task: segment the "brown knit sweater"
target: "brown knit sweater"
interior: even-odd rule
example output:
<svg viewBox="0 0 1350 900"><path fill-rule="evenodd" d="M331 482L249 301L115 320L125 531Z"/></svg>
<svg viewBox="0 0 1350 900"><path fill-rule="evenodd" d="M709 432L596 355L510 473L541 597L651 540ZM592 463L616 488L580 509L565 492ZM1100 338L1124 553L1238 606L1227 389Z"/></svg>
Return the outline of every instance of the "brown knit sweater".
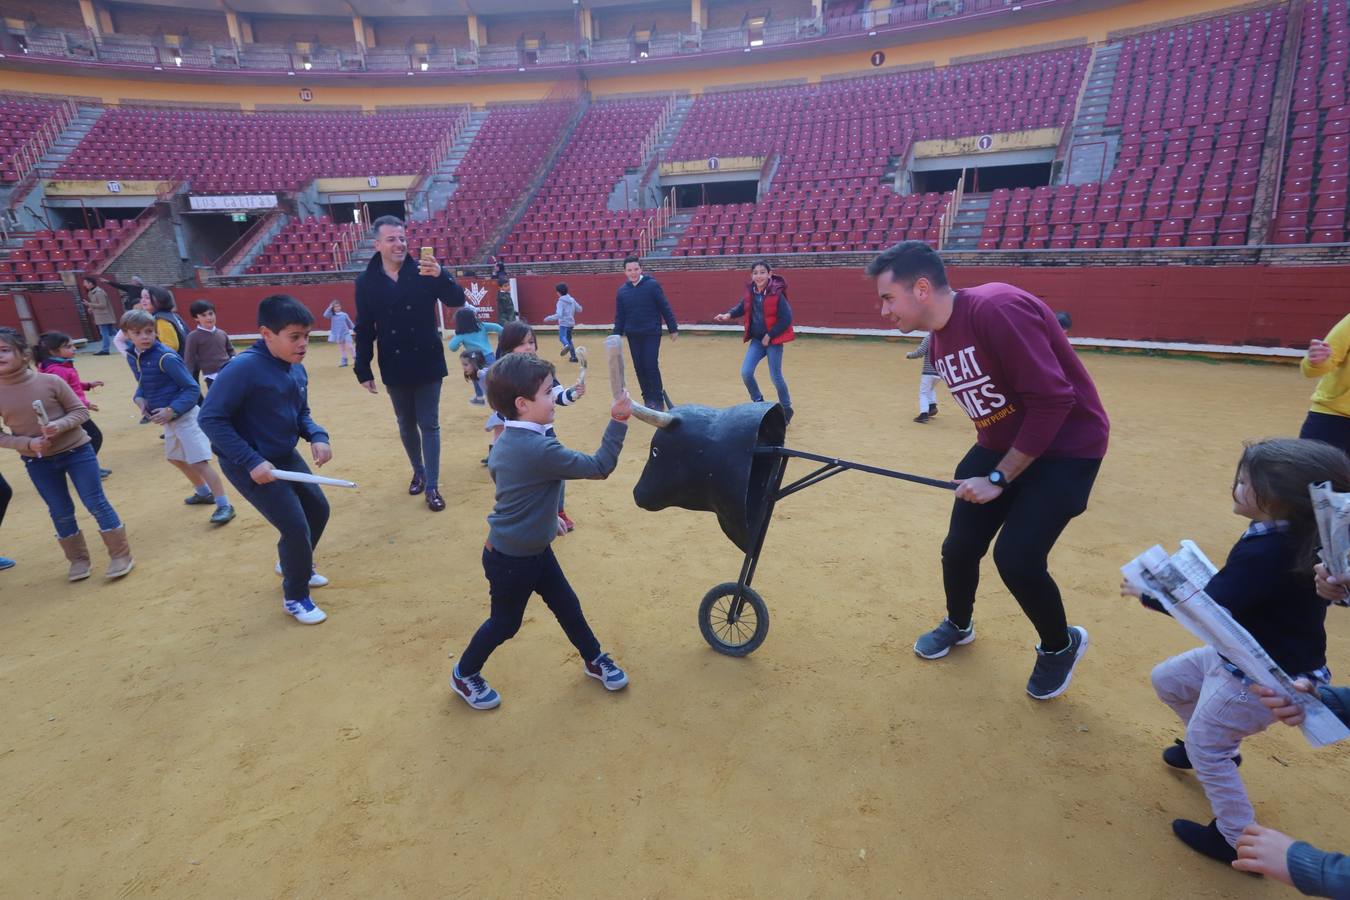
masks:
<svg viewBox="0 0 1350 900"><path fill-rule="evenodd" d="M26 366L17 372L0 376L0 422L4 423L0 435L0 447L16 450L23 456L37 456L30 448L30 440L41 435L41 428L33 407L33 401L40 400L51 425L56 426L60 431L43 455L49 457L81 446L91 440L81 426L89 417L88 409L78 399L69 385L58 376L35 372Z"/></svg>

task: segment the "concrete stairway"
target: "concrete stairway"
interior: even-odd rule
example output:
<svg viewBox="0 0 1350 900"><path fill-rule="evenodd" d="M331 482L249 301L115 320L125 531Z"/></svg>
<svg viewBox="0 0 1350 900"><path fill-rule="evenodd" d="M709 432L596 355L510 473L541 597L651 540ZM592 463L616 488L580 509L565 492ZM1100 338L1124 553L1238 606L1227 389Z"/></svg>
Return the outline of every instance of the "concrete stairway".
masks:
<svg viewBox="0 0 1350 900"><path fill-rule="evenodd" d="M1077 184L1100 181L1113 168L1120 139L1120 127L1107 128L1105 124L1106 113L1114 84L1122 45L1117 42L1101 45L1094 55L1093 64L1074 120L1071 126L1071 137L1066 164L1056 180L1060 184Z"/></svg>

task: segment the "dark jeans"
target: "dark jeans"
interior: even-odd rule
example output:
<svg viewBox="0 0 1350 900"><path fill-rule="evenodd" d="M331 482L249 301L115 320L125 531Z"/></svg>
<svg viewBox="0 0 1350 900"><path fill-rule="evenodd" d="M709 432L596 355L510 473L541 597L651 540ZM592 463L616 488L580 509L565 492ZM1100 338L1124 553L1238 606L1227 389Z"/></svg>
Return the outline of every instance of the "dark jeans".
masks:
<svg viewBox="0 0 1350 900"><path fill-rule="evenodd" d="M98 327L102 337L102 343L100 352L106 354L110 353L113 339L117 333L119 327L115 324L99 324Z"/></svg>
<svg viewBox="0 0 1350 900"><path fill-rule="evenodd" d="M971 621L979 577L979 566L997 532L993 557L1001 578L1039 634L1042 648L1050 652L1065 647L1068 628L1060 592L1048 571L1048 555L1069 521L1084 511L1102 460L1074 458L1038 458L994 500L983 505L955 500L948 533L941 550L948 618L959 627L967 627ZM1004 454L976 446L971 449L957 466L955 476L958 480L990 473Z"/></svg>
<svg viewBox="0 0 1350 900"><path fill-rule="evenodd" d="M628 335L628 341L634 369L639 385L643 405L656 410L665 410L665 395L659 365L659 354L661 342L661 334L652 335Z"/></svg>
<svg viewBox="0 0 1350 900"><path fill-rule="evenodd" d="M321 538L329 518L329 505L321 487L311 484L277 481L267 484L256 484L247 470L222 457L218 457L221 471L239 493L262 514L265 519L279 531L278 551L283 573L283 591L285 600L298 601L309 596L308 583L314 568L313 551ZM288 458L269 460L279 469L301 472L310 471L300 454L293 451Z"/></svg>
<svg viewBox="0 0 1350 900"><path fill-rule="evenodd" d="M563 347L568 350L570 356L575 358L575 348L573 342L573 330L574 326L564 325L559 325L559 339Z"/></svg>
<svg viewBox="0 0 1350 900"><path fill-rule="evenodd" d="M424 474L427 488L438 487L440 454L439 403L442 381L438 378L421 384L387 386L394 408L402 442L414 472Z"/></svg>
<svg viewBox="0 0 1350 900"><path fill-rule="evenodd" d="M0 524L2 524L5 516L6 511L13 494L12 488L1 474L0 476Z"/></svg>
<svg viewBox="0 0 1350 900"><path fill-rule="evenodd" d="M90 443L96 456L100 452L103 441L103 436L101 431L91 418L82 423L82 428L91 439Z"/></svg>
<svg viewBox="0 0 1350 900"><path fill-rule="evenodd" d="M459 674L465 676L479 673L493 651L518 632L528 601L533 593L539 593L584 661L588 662L600 655L600 645L586 621L578 599L561 569L551 548L532 557L512 557L485 547L482 558L483 567L489 582L491 601L489 618L478 629L459 661Z"/></svg>
<svg viewBox="0 0 1350 900"><path fill-rule="evenodd" d="M1300 438L1316 440L1335 446L1350 454L1350 417L1309 411L1299 434Z"/></svg>
<svg viewBox="0 0 1350 900"><path fill-rule="evenodd" d="M42 458L23 457L28 474L39 494L47 504L58 538L71 537L79 531L73 502L68 489L67 478L74 486L84 506L97 522L100 531L109 531L121 526L122 522L104 494L100 477L98 461L91 444L85 444L74 449Z"/></svg>

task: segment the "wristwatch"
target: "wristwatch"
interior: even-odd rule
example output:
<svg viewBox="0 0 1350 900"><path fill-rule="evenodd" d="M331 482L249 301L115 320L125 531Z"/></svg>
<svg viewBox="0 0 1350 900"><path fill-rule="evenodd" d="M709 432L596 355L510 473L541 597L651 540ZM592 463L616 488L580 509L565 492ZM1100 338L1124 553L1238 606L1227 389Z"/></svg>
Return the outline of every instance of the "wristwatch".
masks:
<svg viewBox="0 0 1350 900"><path fill-rule="evenodd" d="M1000 470L994 469L986 477L990 484L1004 489L1008 483L1008 479Z"/></svg>

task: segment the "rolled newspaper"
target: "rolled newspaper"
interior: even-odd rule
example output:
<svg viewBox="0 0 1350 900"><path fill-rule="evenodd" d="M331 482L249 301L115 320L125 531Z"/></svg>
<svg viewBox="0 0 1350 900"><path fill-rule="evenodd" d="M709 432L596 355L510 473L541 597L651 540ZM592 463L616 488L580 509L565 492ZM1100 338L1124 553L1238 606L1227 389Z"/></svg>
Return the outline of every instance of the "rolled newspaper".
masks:
<svg viewBox="0 0 1350 900"><path fill-rule="evenodd" d="M353 488L357 486L355 482L301 472L273 469L272 474L276 479L286 481L349 488Z"/></svg>

